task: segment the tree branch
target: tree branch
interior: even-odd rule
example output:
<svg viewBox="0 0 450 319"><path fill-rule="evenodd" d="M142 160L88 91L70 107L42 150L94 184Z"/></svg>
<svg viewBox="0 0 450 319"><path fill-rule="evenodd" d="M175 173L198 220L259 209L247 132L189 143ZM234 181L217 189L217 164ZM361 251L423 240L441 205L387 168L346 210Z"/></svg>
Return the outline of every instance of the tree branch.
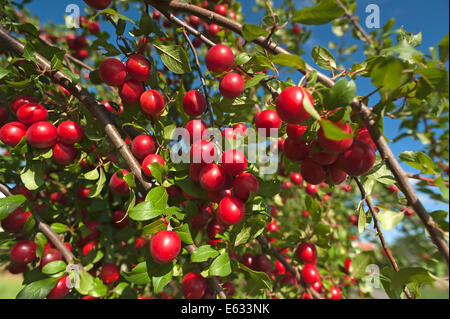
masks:
<svg viewBox="0 0 450 319"><path fill-rule="evenodd" d="M352 109L360 116L368 130L379 151L382 158L390 169L395 177L402 191L405 195L411 207L413 207L427 230L434 244L435 244L446 261L449 265L449 248L447 242L435 228L435 222L428 213L419 199L415 191L409 182L407 175L400 165L385 139L379 130L377 124L369 107L363 103L361 99L355 98L351 104ZM226 28L242 36L242 25L234 21L210 11L197 6L177 1L145 0L151 5L162 12L169 12L169 11L193 14L210 23L214 23ZM288 50L282 49L279 45L272 41L267 42L265 37L262 36L252 41L274 54L290 54ZM305 64L305 69L299 70L302 74L307 74L313 71L317 72L318 81L329 88L333 87L335 83L332 79L309 65Z"/></svg>
<svg viewBox="0 0 450 319"><path fill-rule="evenodd" d="M39 215L37 212L33 212L33 216L36 222L37 227L48 239L61 253L68 264L72 264L75 257L72 253L60 239L59 237L50 227ZM5 184L0 183L0 191L6 196L13 196L13 194L9 188Z"/></svg>
<svg viewBox="0 0 450 319"><path fill-rule="evenodd" d="M345 11L344 17L349 20L358 31L362 34L364 38L364 42L371 44L373 44L373 40L372 39L367 33L364 29L359 23L357 18L352 16L352 12L348 9L345 6L340 0L336 0L337 4Z"/></svg>
<svg viewBox="0 0 450 319"><path fill-rule="evenodd" d="M383 235L379 222L378 218L371 201L368 197L366 192L359 178L354 177L360 191L362 200L366 202L372 217L375 227L377 231L377 235L379 236L382 247L387 257L395 271L398 272L399 270L398 266L392 254L392 251L388 248ZM405 285L404 289L405 295L410 299L412 298L410 293L407 287Z"/></svg>

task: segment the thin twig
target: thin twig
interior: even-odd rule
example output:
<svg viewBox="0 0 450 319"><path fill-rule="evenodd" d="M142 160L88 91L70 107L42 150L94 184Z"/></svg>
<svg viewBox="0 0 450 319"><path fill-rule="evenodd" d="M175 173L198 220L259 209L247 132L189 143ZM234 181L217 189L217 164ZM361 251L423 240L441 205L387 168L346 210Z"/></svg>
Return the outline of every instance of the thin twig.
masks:
<svg viewBox="0 0 450 319"><path fill-rule="evenodd" d="M359 178L354 177L360 191L362 200L366 203L368 207L370 212L379 238L383 249L387 257L395 271L398 272L399 270L398 266L392 254L392 251L388 248L384 238L384 236L380 226L378 218L371 201L368 196L364 188L364 187ZM412 298L410 293L407 287L405 285L404 292L408 299Z"/></svg>
<svg viewBox="0 0 450 319"><path fill-rule="evenodd" d="M352 16L352 12L348 9L345 6L340 0L336 0L337 4L345 11L344 17L350 21L358 31L362 34L364 38L364 42L371 44L373 44L373 40L371 38L367 33L362 27L359 23L357 18Z"/></svg>

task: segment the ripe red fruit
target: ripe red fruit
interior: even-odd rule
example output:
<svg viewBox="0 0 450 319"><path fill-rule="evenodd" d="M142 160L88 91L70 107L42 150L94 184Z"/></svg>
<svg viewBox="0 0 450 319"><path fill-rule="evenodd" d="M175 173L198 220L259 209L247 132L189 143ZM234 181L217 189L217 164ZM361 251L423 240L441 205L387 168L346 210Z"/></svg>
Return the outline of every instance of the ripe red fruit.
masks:
<svg viewBox="0 0 450 319"><path fill-rule="evenodd" d="M375 152L371 146L365 142L357 140L353 143L352 147L340 155L336 163L336 167L344 171L351 176L360 176L366 174L373 166L375 162L376 158Z"/></svg>
<svg viewBox="0 0 450 319"><path fill-rule="evenodd" d="M410 217L408 216L412 216L414 214L414 210L410 208L405 208L403 211L404 215Z"/></svg>
<svg viewBox="0 0 450 319"><path fill-rule="evenodd" d="M299 245L297 249L297 255L300 259L302 261L305 263L310 263L316 260L317 256L317 251L316 246L312 243L304 242Z"/></svg>
<svg viewBox="0 0 450 319"><path fill-rule="evenodd" d="M267 230L268 232L273 231L279 231L278 224L277 226L276 220L272 220L267 226Z"/></svg>
<svg viewBox="0 0 450 319"><path fill-rule="evenodd" d="M227 14L227 7L225 5L221 4L216 6L215 11L216 13L222 15L222 16L226 16Z"/></svg>
<svg viewBox="0 0 450 319"><path fill-rule="evenodd" d="M191 163L190 166L189 171L189 175L192 180L197 183L199 183L200 179L200 174L201 170L205 167L206 164L200 163Z"/></svg>
<svg viewBox="0 0 450 319"><path fill-rule="evenodd" d="M66 297L69 294L70 290L69 285L68 287L67 281L71 281L68 277L64 276L59 279L54 287L47 296L47 299L62 299Z"/></svg>
<svg viewBox="0 0 450 319"><path fill-rule="evenodd" d="M209 214L207 212L204 208L199 208L197 214L190 219L192 227L197 230L199 230L206 226L208 222L209 218Z"/></svg>
<svg viewBox="0 0 450 319"><path fill-rule="evenodd" d="M199 182L203 189L211 192L216 191L222 188L224 184L225 180L225 175L223 169L218 164L211 163L204 166L200 172L199 177Z"/></svg>
<svg viewBox="0 0 450 319"><path fill-rule="evenodd" d="M229 296L234 296L236 291L235 290L235 286L229 281L227 282L225 282L222 286L228 297Z"/></svg>
<svg viewBox="0 0 450 319"><path fill-rule="evenodd" d="M154 117L158 117L160 115L164 108L164 99L162 95L157 91L153 90L148 90L143 93L140 98L140 103L142 112L143 112Z"/></svg>
<svg viewBox="0 0 450 319"><path fill-rule="evenodd" d="M292 174L291 172L290 178L291 182L296 185L300 185L303 181L302 175L299 173L293 172Z"/></svg>
<svg viewBox="0 0 450 319"><path fill-rule="evenodd" d="M119 87L123 84L125 80L127 75L125 66L120 60L113 58L109 58L104 60L101 64L99 68L99 75L102 81L106 84L110 86Z"/></svg>
<svg viewBox="0 0 450 319"><path fill-rule="evenodd" d="M209 71L220 74L225 72L229 72L234 66L235 56L233 52L229 47L225 45L219 44L211 48L207 54L206 59L206 65Z"/></svg>
<svg viewBox="0 0 450 319"><path fill-rule="evenodd" d="M208 164L213 162L215 158L216 154L216 150L215 149L214 144L206 140L197 140L192 144L190 152L191 159L193 160L193 163L203 163Z"/></svg>
<svg viewBox="0 0 450 319"><path fill-rule="evenodd" d="M127 183L121 178L117 177L117 173L114 173L110 181L109 185L112 191L117 194L123 196L128 195L129 191L129 187ZM129 172L128 170L122 169L123 176L125 176L130 173Z"/></svg>
<svg viewBox="0 0 450 319"><path fill-rule="evenodd" d="M354 226L358 226L358 217L354 215L351 215L349 219L349 220Z"/></svg>
<svg viewBox="0 0 450 319"><path fill-rule="evenodd" d="M330 299L341 299L341 293L339 289L340 288L334 287L336 286L331 286L330 289Z"/></svg>
<svg viewBox="0 0 450 319"><path fill-rule="evenodd" d="M77 51L76 49L75 56L76 58L82 61L86 59L88 57L89 53L87 50L83 49L78 49Z"/></svg>
<svg viewBox="0 0 450 319"><path fill-rule="evenodd" d="M10 104L10 110L14 113L16 113L19 108L24 105L29 104L34 104L38 103L38 99L32 96L21 95L12 100Z"/></svg>
<svg viewBox="0 0 450 319"><path fill-rule="evenodd" d="M270 260L266 255L262 254L258 254L253 257L252 265L254 270L257 271L268 273L272 272L273 270L272 262Z"/></svg>
<svg viewBox="0 0 450 319"><path fill-rule="evenodd" d="M245 83L243 79L240 74L234 73L228 73L228 74L224 76L220 82L220 84L219 89L222 96L229 99L234 99L240 96L244 92L245 88Z"/></svg>
<svg viewBox="0 0 450 319"><path fill-rule="evenodd" d="M231 18L235 20L237 20L237 16L235 12L231 10L228 12L230 18Z"/></svg>
<svg viewBox="0 0 450 319"><path fill-rule="evenodd" d="M45 107L39 104L25 104L18 109L16 114L19 121L23 123L28 126L32 125L34 123L41 121L47 121L48 119L48 113Z"/></svg>
<svg viewBox="0 0 450 319"><path fill-rule="evenodd" d="M153 176L149 167L148 166L154 163L158 163L162 165L163 166L165 166L165 162L163 158L160 156L156 154L151 154L146 157L145 158L142 163L142 168L145 175L149 177L153 177Z"/></svg>
<svg viewBox="0 0 450 319"><path fill-rule="evenodd" d="M312 106L314 106L314 102L312 97L306 89L302 87L289 87L284 90L280 95L277 100L276 105L277 112L282 120L290 124L299 124L307 120L311 115L305 110L304 105L304 99L308 98Z"/></svg>
<svg viewBox="0 0 450 319"><path fill-rule="evenodd" d="M332 165L327 168L327 174L326 181L330 184L338 185L342 183L346 180L347 174L343 171L335 167L335 165Z"/></svg>
<svg viewBox="0 0 450 319"><path fill-rule="evenodd" d="M398 192L399 190L397 186L393 184L392 183L389 187L389 191L393 194Z"/></svg>
<svg viewBox="0 0 450 319"><path fill-rule="evenodd" d="M308 184L306 187L306 193L312 196L316 195L318 192L318 188L320 188L316 185Z"/></svg>
<svg viewBox="0 0 450 319"><path fill-rule="evenodd" d="M154 10L152 14L153 19L158 20L160 19L162 14L161 13L160 11L156 10Z"/></svg>
<svg viewBox="0 0 450 319"><path fill-rule="evenodd" d="M200 120L192 120L186 124L185 128L189 135L190 140L189 141L192 144L194 142L201 139L203 134L207 129L207 127L206 123ZM187 143L188 141L184 141Z"/></svg>
<svg viewBox="0 0 450 319"><path fill-rule="evenodd" d="M305 159L308 155L310 151L311 147L307 145L305 141L299 143L288 137L285 141L283 147L283 151L285 156L290 160L294 162L299 162Z"/></svg>
<svg viewBox="0 0 450 319"><path fill-rule="evenodd" d="M209 239L212 240L216 240L217 238L216 239L217 234L222 234L225 232L226 228L215 219L213 219L208 223L207 230L207 234Z"/></svg>
<svg viewBox="0 0 450 319"><path fill-rule="evenodd" d="M231 197L226 197L220 201L219 206L216 213L216 217L219 222L226 226L237 224L244 218L245 214L245 207L241 200L237 197L229 196Z"/></svg>
<svg viewBox="0 0 450 319"><path fill-rule="evenodd" d="M328 153L341 153L349 149L352 145L354 141L352 137L342 140L332 140L326 137L323 129L321 127L318 134L318 142L323 149ZM332 123L340 129L345 133L352 135L353 131L349 123Z"/></svg>
<svg viewBox="0 0 450 319"><path fill-rule="evenodd" d="M292 33L295 35L296 35L300 34L302 30L300 26L298 24L294 24L292 29Z"/></svg>
<svg viewBox="0 0 450 319"><path fill-rule="evenodd" d="M313 264L309 263L308 263L304 265L304 266L301 273L301 276L304 282L310 285L312 285L321 279L318 271L316 267Z"/></svg>
<svg viewBox="0 0 450 319"><path fill-rule="evenodd" d="M225 173L229 175L234 176L238 175L242 173L247 169L248 163L246 158L244 154L241 152L237 150L228 150L223 153L221 160L222 166L222 167Z"/></svg>
<svg viewBox="0 0 450 319"><path fill-rule="evenodd" d="M242 255L241 262L242 264L251 269L253 269L253 255L246 253Z"/></svg>
<svg viewBox="0 0 450 319"><path fill-rule="evenodd" d="M144 92L144 88L143 83L135 80L130 79L132 80L125 80L125 81L122 85L119 90L119 94L123 102L123 103L131 105L139 104L141 96Z"/></svg>
<svg viewBox="0 0 450 319"><path fill-rule="evenodd" d="M37 256L36 255L37 245L35 242L27 240L23 240L18 242L12 247L12 248L10 252L10 259L14 264L18 265L22 265L27 264L36 260Z"/></svg>
<svg viewBox="0 0 450 319"><path fill-rule="evenodd" d="M58 249L52 248L46 248L48 249L44 249L40 263L39 267L41 269L46 265L52 262L57 261L62 261L63 259L63 257L61 253Z"/></svg>
<svg viewBox="0 0 450 319"><path fill-rule="evenodd" d="M197 28L199 27L201 23L201 19L197 16L191 15L189 18L189 23L193 28Z"/></svg>
<svg viewBox="0 0 450 319"><path fill-rule="evenodd" d="M307 131L308 127L294 124L288 124L286 130L288 137L297 142L304 142L303 137L304 133Z"/></svg>
<svg viewBox="0 0 450 319"><path fill-rule="evenodd" d="M86 200L85 201L89 200L89 198L90 188L82 187L84 186L79 186L77 190L77 197L82 200Z"/></svg>
<svg viewBox="0 0 450 319"><path fill-rule="evenodd" d="M85 256L94 249L96 249L98 246L99 242L97 241L92 240L92 241L87 242L83 247L82 251L84 256Z"/></svg>
<svg viewBox="0 0 450 319"><path fill-rule="evenodd" d="M321 281L317 281L312 285L311 285L314 290L319 293L321 292L323 285Z"/></svg>
<svg viewBox="0 0 450 319"><path fill-rule="evenodd" d="M175 259L178 255L181 249L181 242L180 238L176 232L172 231L159 231L152 239L150 245L150 252L154 260L160 263L167 263Z"/></svg>
<svg viewBox="0 0 450 319"><path fill-rule="evenodd" d="M57 137L57 129L52 123L43 121L42 122L38 122L29 127L26 134L27 141L32 147L40 149L50 148L56 143Z"/></svg>
<svg viewBox="0 0 450 319"><path fill-rule="evenodd" d="M84 0L87 5L94 9L98 10L102 10L106 8L110 5L111 1L112 0Z"/></svg>
<svg viewBox="0 0 450 319"><path fill-rule="evenodd" d="M344 263L344 269L347 274L351 273L350 272L350 269L352 261L351 259L347 258Z"/></svg>
<svg viewBox="0 0 450 319"><path fill-rule="evenodd" d="M183 296L187 299L201 299L205 294L207 287L207 280L199 274L195 273L189 273L184 276L182 283L182 290Z"/></svg>
<svg viewBox="0 0 450 319"><path fill-rule="evenodd" d="M20 232L22 231L28 219L31 215L31 212L26 212L20 207L14 211L7 217L1 221L1 227L7 232L15 233Z"/></svg>
<svg viewBox="0 0 450 319"><path fill-rule="evenodd" d="M321 183L325 180L327 176L324 167L318 164L312 160L308 158L304 159L301 163L301 167L300 172L303 178L306 182L310 184L317 185Z"/></svg>
<svg viewBox="0 0 450 319"><path fill-rule="evenodd" d="M27 268L26 264L24 265L16 265L12 263L10 263L8 267L8 271L12 274L19 274L23 273L26 269Z"/></svg>
<svg viewBox="0 0 450 319"><path fill-rule="evenodd" d="M104 284L109 285L113 284L119 279L120 275L120 269L117 265L113 264L107 264L105 265L104 265L100 273L100 278L103 282Z"/></svg>
<svg viewBox="0 0 450 319"><path fill-rule="evenodd" d="M233 184L234 195L243 201L247 201L250 195L250 192L253 191L256 195L259 191L259 183L256 177L253 175L249 173L243 173L239 175L238 175L234 181Z"/></svg>
<svg viewBox="0 0 450 319"><path fill-rule="evenodd" d="M216 24L210 24L208 27L208 34L212 37L216 37L217 35L220 31L220 26Z"/></svg>
<svg viewBox="0 0 450 319"><path fill-rule="evenodd" d="M63 143L59 143L57 142L53 147L53 158L58 164L65 165L72 163L77 156L78 154L78 150L76 149L71 145L67 145Z"/></svg>
<svg viewBox="0 0 450 319"><path fill-rule="evenodd" d="M371 145L375 152L377 151L377 147L370 135L370 134L367 128L363 127L361 128L359 128L357 134L357 138L355 139L363 141Z"/></svg>
<svg viewBox="0 0 450 319"><path fill-rule="evenodd" d="M10 122L1 127L0 132L0 140L5 144L13 147L17 145L27 133L27 127L23 124L19 122Z"/></svg>
<svg viewBox="0 0 450 319"><path fill-rule="evenodd" d="M9 116L8 112L7 112L6 108L0 105L0 124L2 124L6 122L8 120Z"/></svg>
<svg viewBox="0 0 450 319"><path fill-rule="evenodd" d="M273 110L268 109L263 111L262 111L256 120L256 127L259 131L259 129L263 129L262 131L266 136L266 137L270 136L270 129L275 129L279 130L281 127L281 120L277 113Z"/></svg>
<svg viewBox="0 0 450 319"><path fill-rule="evenodd" d="M125 210L117 210L119 211L115 211L112 216L112 223L115 228L120 229L127 227L129 224L129 218Z"/></svg>
<svg viewBox="0 0 450 319"><path fill-rule="evenodd" d="M140 160L144 159L147 156L156 152L156 146L154 141L152 137L147 135L138 135L133 141L131 147L131 149L136 158Z"/></svg>
<svg viewBox="0 0 450 319"><path fill-rule="evenodd" d="M96 34L96 33L100 32L100 26L98 22L94 21L93 22L89 22L88 24L88 28L89 30L92 34Z"/></svg>
<svg viewBox="0 0 450 319"><path fill-rule="evenodd" d="M199 116L205 112L206 111L207 103L206 99L203 95L203 94L196 90L192 90L187 92L182 101L183 109L188 115L193 116Z"/></svg>
<svg viewBox="0 0 450 319"><path fill-rule="evenodd" d="M66 120L68 121L61 122L58 127L57 129L57 133L60 141L66 144L73 144L78 143L82 140L84 135L84 131L80 124L70 120Z"/></svg>
<svg viewBox="0 0 450 319"><path fill-rule="evenodd" d="M150 75L151 65L150 63L143 55L139 54L132 54L128 59L126 65L126 70L129 76L133 79L137 81L144 82L148 79Z"/></svg>

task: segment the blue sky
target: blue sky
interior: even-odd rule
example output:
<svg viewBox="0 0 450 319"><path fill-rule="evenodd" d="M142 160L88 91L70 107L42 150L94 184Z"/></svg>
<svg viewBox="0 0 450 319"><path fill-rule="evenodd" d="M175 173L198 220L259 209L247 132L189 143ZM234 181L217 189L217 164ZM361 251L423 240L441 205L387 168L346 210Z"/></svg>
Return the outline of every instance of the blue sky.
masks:
<svg viewBox="0 0 450 319"><path fill-rule="evenodd" d="M357 13L363 23L368 14L364 10L368 4L376 4L380 7L381 21L381 26L393 17L396 19L394 29L399 28L403 25L405 30L415 33L423 32L423 41L420 50L427 53L429 47L436 46L449 30L449 0L435 0L428 2L417 0L358 0ZM84 2L80 0L54 1L46 0L35 0L26 6L34 14L40 17L41 21L45 23L51 21L58 25L64 23L65 8L69 4L78 4L83 12L86 6ZM329 40L337 41L331 30L330 25L309 27L313 30L313 34L305 47L307 53L303 56L307 62L313 65L310 55L311 49L317 45L327 47ZM395 155L407 150L422 150L422 143L409 139L405 139L395 144L390 144ZM251 11L254 1L246 0L241 2L247 23L258 24L261 20L263 14ZM388 138L393 138L399 135L399 121L387 119L385 123L385 133ZM441 209L448 210L448 206L431 200L426 196L421 196L422 201L429 211ZM358 95L366 95L374 89L369 81L357 79ZM139 11L135 8L131 8L129 12L123 13L133 19L139 17ZM298 8L311 5L311 1L306 0L298 0ZM355 61L363 61L364 57L360 51L354 54ZM102 30L113 31L112 27L106 24L102 24ZM416 173L413 168L402 164L406 171ZM360 43L348 37L348 44ZM395 235L395 231L388 233L388 238L392 239ZM347 61L344 66L351 67L354 61ZM275 6L282 4L282 0L275 0ZM370 104L375 104L377 100L372 100Z"/></svg>

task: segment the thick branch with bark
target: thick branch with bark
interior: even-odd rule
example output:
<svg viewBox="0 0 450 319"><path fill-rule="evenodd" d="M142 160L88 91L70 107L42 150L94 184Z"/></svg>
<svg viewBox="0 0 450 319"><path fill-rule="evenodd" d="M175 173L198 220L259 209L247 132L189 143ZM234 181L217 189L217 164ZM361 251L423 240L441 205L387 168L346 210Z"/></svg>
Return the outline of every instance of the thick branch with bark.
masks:
<svg viewBox="0 0 450 319"><path fill-rule="evenodd" d="M448 243L436 229L436 224L424 207L412 186L409 182L407 174L402 168L396 158L377 126L371 110L361 99L355 98L351 104L351 108L362 119L379 151L382 158L390 169L395 177L402 191L405 195L410 205L415 211L421 220L428 232L434 244L435 244L446 261L449 265L449 250ZM195 15L210 23L214 23L238 34L242 36L242 25L237 22L210 11L191 4L170 0L166 1L158 0L145 0L151 5L158 10L162 12L172 12L185 13ZM264 48L273 54L291 54L281 47L273 41L267 41L265 37L261 36L253 40L254 43ZM302 74L308 74L313 71L317 72L317 80L328 88L334 87L335 83L332 79L319 71L315 70L312 66L306 64L305 69L299 70Z"/></svg>

